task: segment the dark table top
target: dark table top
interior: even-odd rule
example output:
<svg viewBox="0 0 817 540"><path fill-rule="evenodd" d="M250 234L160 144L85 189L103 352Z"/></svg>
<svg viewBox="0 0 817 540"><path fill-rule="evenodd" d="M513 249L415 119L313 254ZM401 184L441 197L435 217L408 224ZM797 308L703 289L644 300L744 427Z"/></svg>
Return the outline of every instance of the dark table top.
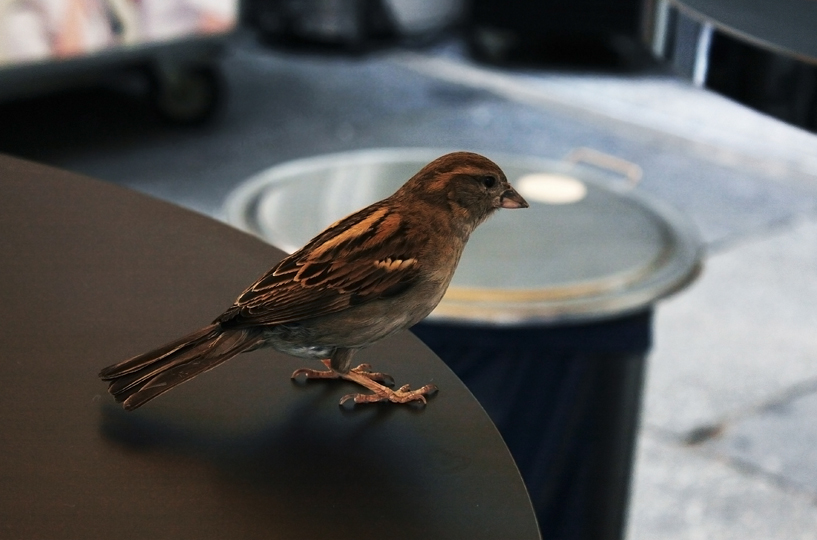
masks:
<svg viewBox="0 0 817 540"><path fill-rule="evenodd" d="M0 442L0 538L356 538L386 535L392 538L538 539L534 513L511 456L489 418L459 380L417 339L406 331L363 352L359 358L415 387L432 381L442 389L424 410L406 406L375 405L344 412L336 402L354 389L349 383L318 381L298 386L288 376L305 361L266 350L247 353L128 414L115 404L95 375L101 367L150 349L207 323L227 307L244 288L284 254L221 223L129 191L68 172L0 156Z"/></svg>

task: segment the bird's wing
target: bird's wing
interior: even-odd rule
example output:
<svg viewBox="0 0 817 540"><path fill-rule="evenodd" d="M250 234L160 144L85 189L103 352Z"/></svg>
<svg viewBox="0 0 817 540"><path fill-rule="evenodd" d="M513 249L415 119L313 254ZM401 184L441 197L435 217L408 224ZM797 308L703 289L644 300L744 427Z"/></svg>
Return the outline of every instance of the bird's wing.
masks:
<svg viewBox="0 0 817 540"><path fill-rule="evenodd" d="M410 288L420 273L420 263L407 244L407 224L385 202L371 206L332 225L301 249L283 260L242 293L234 305L217 320L233 327L281 324L338 312L351 306L396 295Z"/></svg>

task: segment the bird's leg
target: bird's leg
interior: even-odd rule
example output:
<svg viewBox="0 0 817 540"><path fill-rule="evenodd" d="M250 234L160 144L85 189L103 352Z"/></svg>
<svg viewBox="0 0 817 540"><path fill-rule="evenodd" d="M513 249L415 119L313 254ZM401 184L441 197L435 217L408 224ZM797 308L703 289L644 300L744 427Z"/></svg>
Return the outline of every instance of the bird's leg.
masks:
<svg viewBox="0 0 817 540"><path fill-rule="evenodd" d="M355 350L343 349L338 349L329 360L321 360L328 369L324 370L302 369L296 370L292 375L293 379L303 375L307 379L341 379L353 382L370 390L372 394L350 394L343 397L340 402L341 406L350 400L356 403L369 403L387 401L398 403L406 403L414 401L419 401L425 405L427 396L432 395L437 391L437 387L433 385L427 385L417 390L412 390L406 385L394 391L388 387L394 385L393 378L387 374L371 371L371 366L367 364L362 364L354 368L348 369Z"/></svg>
<svg viewBox="0 0 817 540"><path fill-rule="evenodd" d="M371 379L352 370L348 373L339 375L341 378L360 385L374 392L370 394L349 394L340 399L340 406L351 400L356 404L361 403L369 403L389 401L396 403L405 403L416 401L426 404L426 397L435 394L438 390L436 386L432 384L426 385L416 390L411 390L409 385L405 385L396 390L393 390Z"/></svg>
<svg viewBox="0 0 817 540"><path fill-rule="evenodd" d="M344 378L342 373L332 368L330 359L320 360L329 369L323 370L318 370L307 368L301 368L292 373L291 379L295 379L300 376L304 376L307 379L337 379ZM371 371L372 367L370 364L363 363L354 368L350 369L348 373L355 373L386 386L394 386L394 379L389 375L384 373Z"/></svg>

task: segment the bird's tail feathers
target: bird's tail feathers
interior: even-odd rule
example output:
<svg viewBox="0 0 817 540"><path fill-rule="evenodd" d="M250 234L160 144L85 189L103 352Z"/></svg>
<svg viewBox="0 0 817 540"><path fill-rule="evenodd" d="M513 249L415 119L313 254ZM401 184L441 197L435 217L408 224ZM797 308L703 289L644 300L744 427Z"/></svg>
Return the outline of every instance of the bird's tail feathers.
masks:
<svg viewBox="0 0 817 540"><path fill-rule="evenodd" d="M257 332L247 329L224 330L219 323L214 323L180 339L154 350L105 368L98 374L102 379L110 382L108 391L121 403L126 410L132 410L180 384L223 363L238 354L256 348L262 341Z"/></svg>

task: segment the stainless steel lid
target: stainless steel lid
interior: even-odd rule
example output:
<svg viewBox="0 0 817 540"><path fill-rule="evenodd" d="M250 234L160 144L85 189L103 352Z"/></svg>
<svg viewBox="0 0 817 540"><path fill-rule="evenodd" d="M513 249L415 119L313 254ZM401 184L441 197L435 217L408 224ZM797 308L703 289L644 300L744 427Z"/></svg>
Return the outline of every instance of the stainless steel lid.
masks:
<svg viewBox="0 0 817 540"><path fill-rule="evenodd" d="M449 291L430 318L514 324L545 321L598 319L641 309L684 286L699 272L703 248L694 227L682 215L619 184L608 181L595 169L565 162L515 156L490 155L506 172L510 181L531 204L530 210L500 211L472 235ZM430 149L383 149L328 155L290 162L269 169L244 182L230 196L225 207L229 223L257 235L285 251L292 252L334 221L372 202L390 195L422 166L447 151Z"/></svg>

